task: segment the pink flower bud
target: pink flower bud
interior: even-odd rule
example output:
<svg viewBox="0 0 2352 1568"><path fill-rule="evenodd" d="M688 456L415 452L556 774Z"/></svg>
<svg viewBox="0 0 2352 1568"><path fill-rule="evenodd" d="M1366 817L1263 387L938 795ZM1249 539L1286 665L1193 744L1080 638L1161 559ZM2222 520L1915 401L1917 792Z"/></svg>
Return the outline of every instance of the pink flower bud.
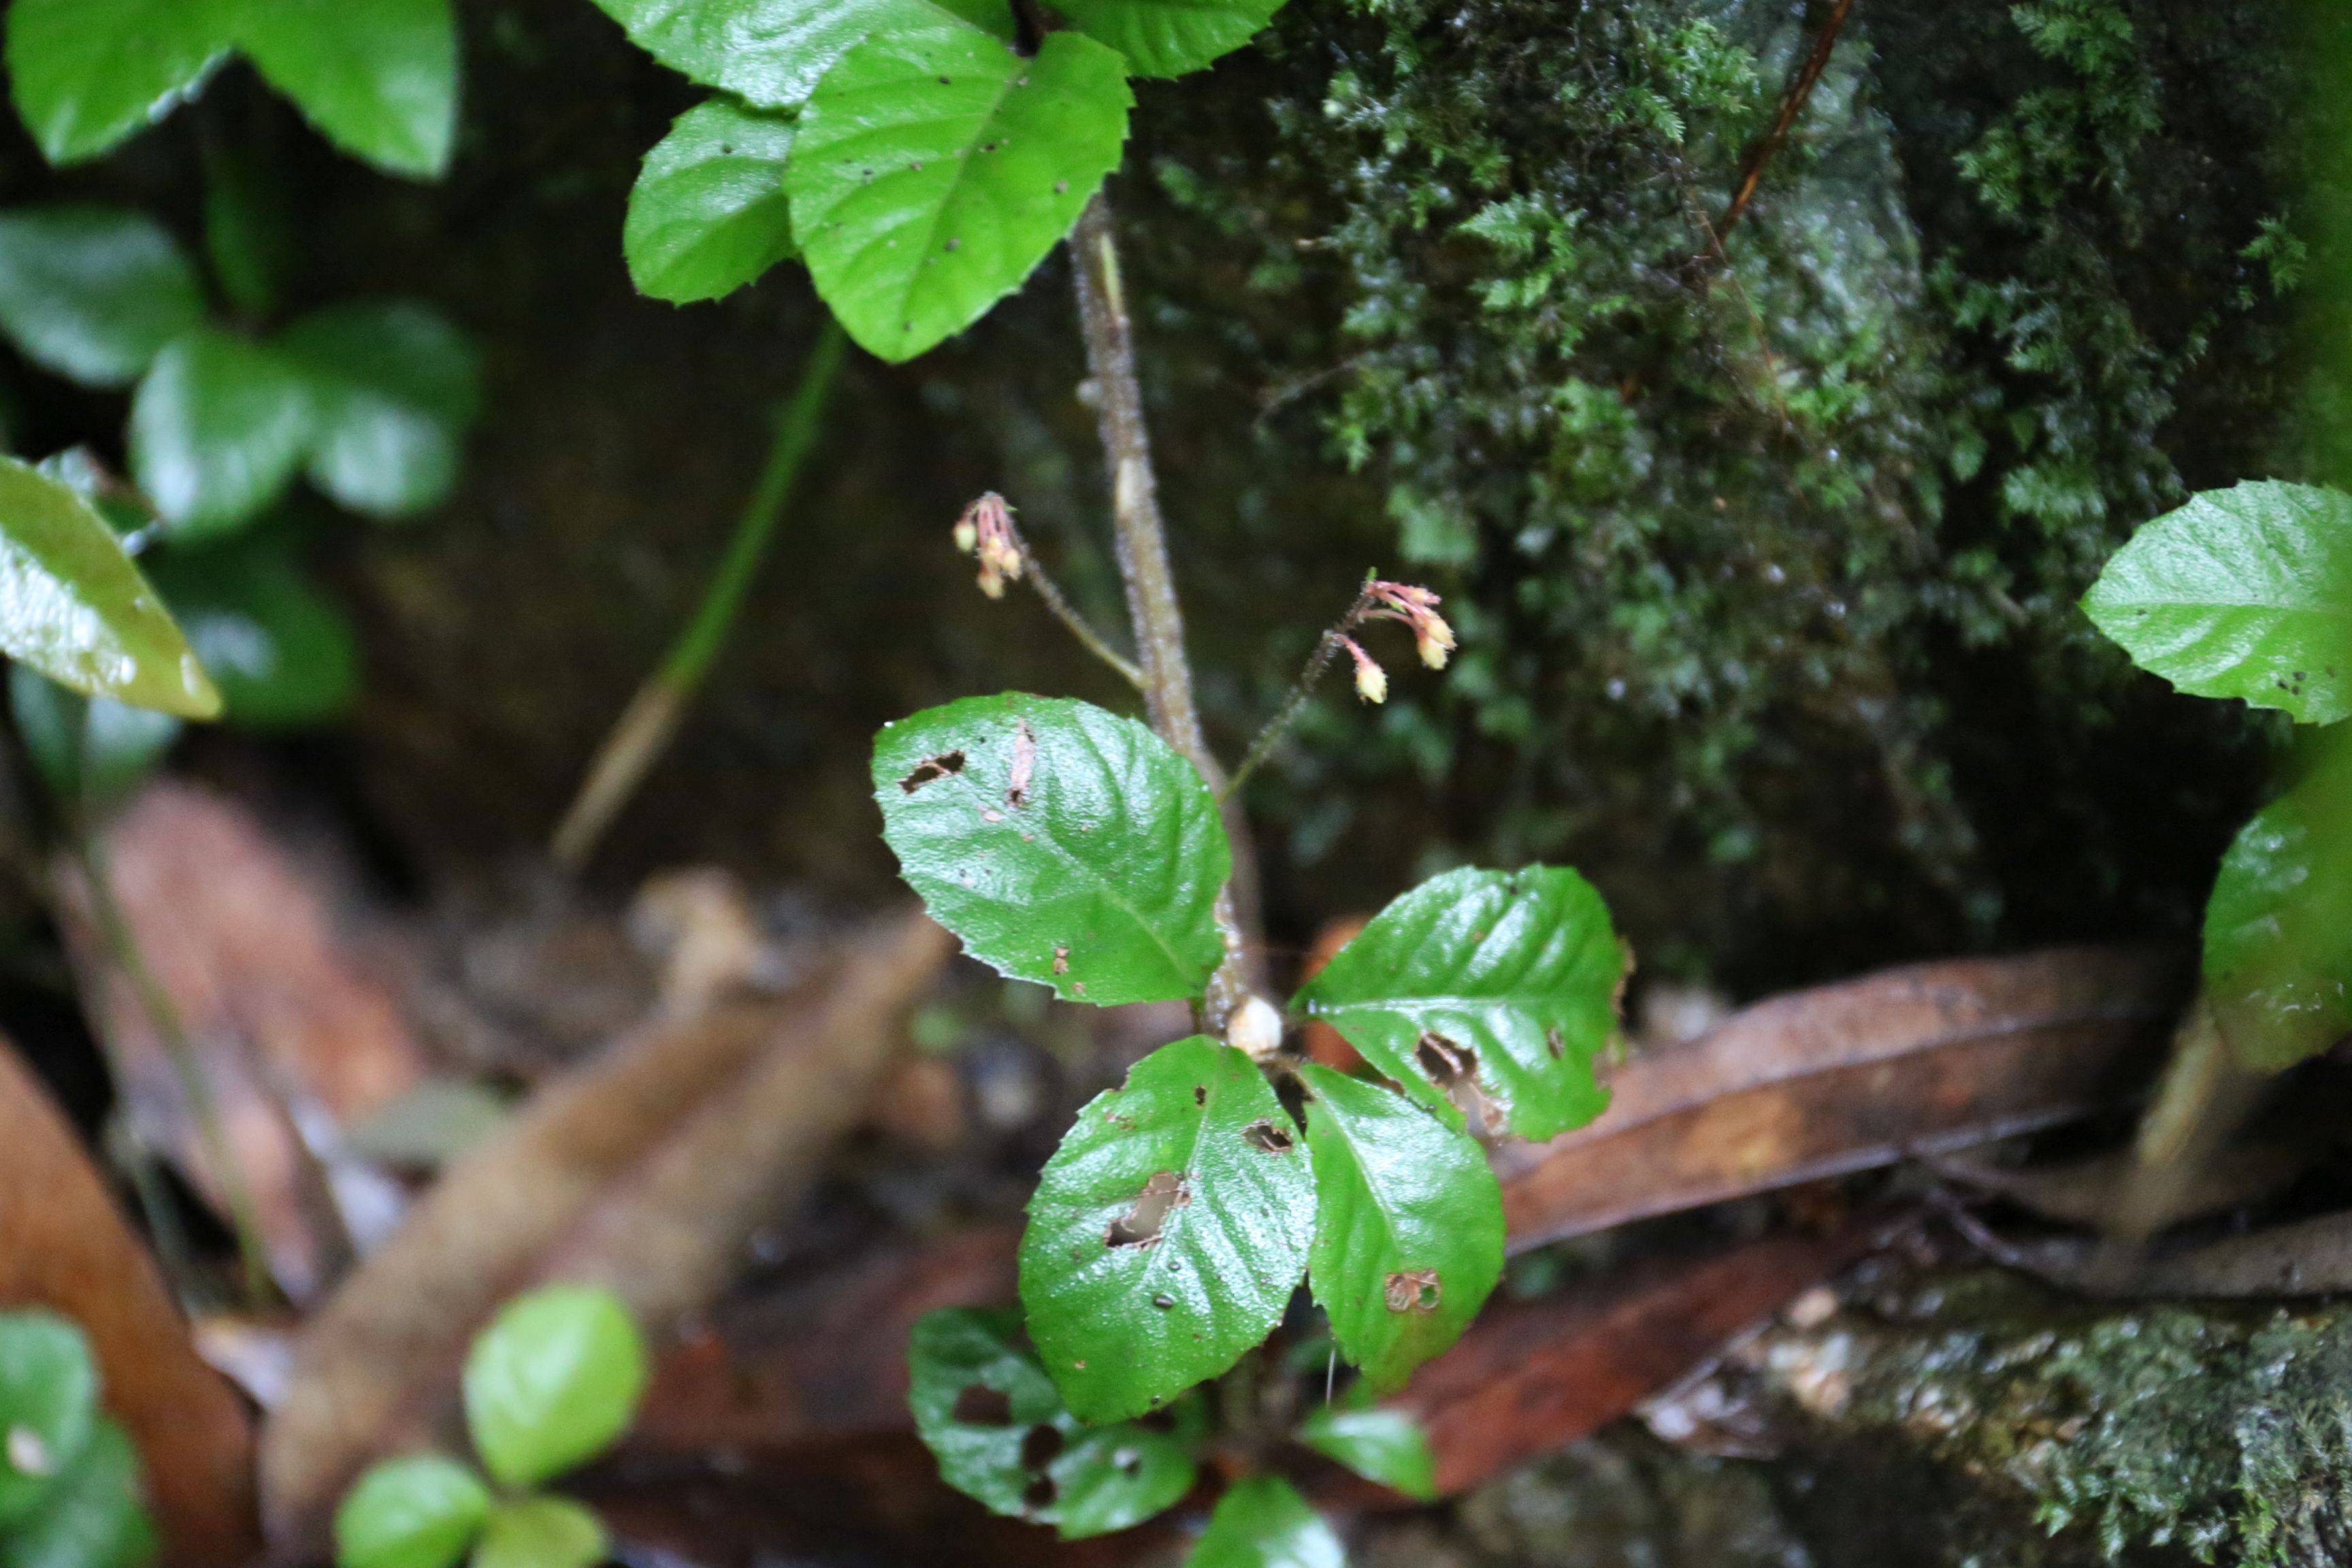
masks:
<svg viewBox="0 0 2352 1568"><path fill-rule="evenodd" d="M1387 692L1387 679L1384 670L1354 639L1342 636L1338 639L1351 656L1355 666L1355 684L1360 699L1370 703L1378 704L1384 702Z"/></svg>

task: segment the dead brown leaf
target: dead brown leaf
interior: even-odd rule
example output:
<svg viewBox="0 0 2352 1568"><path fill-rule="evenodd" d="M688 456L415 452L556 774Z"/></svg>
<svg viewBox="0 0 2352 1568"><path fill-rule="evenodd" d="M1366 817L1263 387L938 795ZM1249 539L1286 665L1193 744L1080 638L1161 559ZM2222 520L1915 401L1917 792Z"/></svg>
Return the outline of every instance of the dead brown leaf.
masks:
<svg viewBox="0 0 2352 1568"><path fill-rule="evenodd" d="M197 1356L187 1328L144 1247L131 1233L73 1131L11 1047L0 1042L0 1304L47 1307L78 1322L89 1336L102 1372L106 1406L121 1420L141 1451L154 1511L171 1562L194 1568L224 1568L245 1561L256 1544L250 1423L231 1389Z"/></svg>
<svg viewBox="0 0 2352 1568"><path fill-rule="evenodd" d="M455 1374L470 1335L509 1295L555 1278L609 1284L646 1324L658 1328L708 1301L734 1265L744 1239L858 1117L898 1037L896 1021L948 954L952 942L926 918L910 912L849 945L831 965L783 999L730 1005L695 1019L663 1019L623 1038L582 1069L552 1082L501 1134L459 1159L390 1240L357 1270L305 1330L286 1397L265 1428L261 1465L265 1520L273 1546L293 1552L316 1545L339 1492L373 1456L448 1434L455 1411Z"/></svg>
<svg viewBox="0 0 2352 1568"><path fill-rule="evenodd" d="M394 1198L363 1171L338 1166L337 1134L397 1098L422 1079L425 1062L388 991L350 957L320 877L288 855L245 809L193 785L157 782L106 829L99 853L125 931L169 1011L164 1019L113 945L78 866L60 867L62 923L86 1003L118 1074L118 1090L134 1130L148 1147L167 1152L223 1215L234 1212L228 1182L215 1167L172 1036L184 1037L221 1122L222 1142L240 1171L276 1279L293 1300L310 1300L350 1261L352 1224L388 1214Z"/></svg>
<svg viewBox="0 0 2352 1568"><path fill-rule="evenodd" d="M2168 954L2143 950L2070 948L2001 958L1918 964L1770 999L1740 1011L1696 1041L1637 1054L1611 1073L1612 1108L1592 1124L1540 1146L1513 1146L1497 1156L1513 1247L1523 1248L1644 1217L1986 1142L2062 1122L2121 1101L2160 1067L2164 1029L2184 996L2182 967Z"/></svg>

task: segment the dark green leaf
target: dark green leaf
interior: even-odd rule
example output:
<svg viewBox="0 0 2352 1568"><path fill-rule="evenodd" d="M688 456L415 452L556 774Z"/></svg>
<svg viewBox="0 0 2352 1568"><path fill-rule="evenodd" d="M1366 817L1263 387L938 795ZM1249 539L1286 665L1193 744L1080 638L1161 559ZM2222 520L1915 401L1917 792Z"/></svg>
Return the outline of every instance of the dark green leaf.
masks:
<svg viewBox="0 0 2352 1568"><path fill-rule="evenodd" d="M607 1289L551 1285L519 1298L506 1306L475 1341L464 1369L463 1386L468 1426L478 1450L492 1476L507 1488L535 1486L596 1456L623 1434L633 1417L646 1375L646 1353L641 1333L620 1301Z"/></svg>
<svg viewBox="0 0 2352 1568"><path fill-rule="evenodd" d="M664 64L709 87L722 89L761 109L796 109L843 54L879 27L919 26L939 14L926 0L596 0L601 8L624 26L631 39Z"/></svg>
<svg viewBox="0 0 2352 1568"><path fill-rule="evenodd" d="M592 1568L608 1556L609 1545L602 1521L588 1508L568 1499L548 1496L531 1496L500 1503L494 1509L472 1560L471 1568Z"/></svg>
<svg viewBox="0 0 2352 1568"><path fill-rule="evenodd" d="M474 1542L489 1512L491 1498L481 1481L468 1467L442 1456L425 1453L383 1461L367 1471L345 1497L335 1516L333 1527L338 1568L453 1568Z"/></svg>
<svg viewBox="0 0 2352 1568"><path fill-rule="evenodd" d="M0 458L0 650L77 691L186 717L209 718L218 713L221 700L182 635L106 523L72 489L13 459Z"/></svg>
<svg viewBox="0 0 2352 1568"><path fill-rule="evenodd" d="M232 41L233 16L226 0L11 0L6 19L6 53L15 105L44 153L54 163L97 156L161 117L194 90L210 68L225 56Z"/></svg>
<svg viewBox="0 0 2352 1568"><path fill-rule="evenodd" d="M232 5L236 11L236 39L268 80L292 99L313 126L341 149L394 174L436 177L446 169L455 132L457 98L457 43L451 0L196 0L198 4Z"/></svg>
<svg viewBox="0 0 2352 1568"><path fill-rule="evenodd" d="M1297 994L1296 1005L1333 1024L1376 1068L1434 1107L1444 1107L1445 1090L1466 1078L1505 1111L1514 1133L1540 1141L1592 1120L1608 1103L1591 1069L1592 1060L1615 1034L1617 995L1629 963L1598 893L1572 870L1538 866L1512 873L1465 869L1441 875L1393 901Z"/></svg>
<svg viewBox="0 0 2352 1568"><path fill-rule="evenodd" d="M1020 1339L1018 1313L945 1308L918 1321L909 1342L910 1402L920 1434L936 1457L944 1480L1000 1513L1056 1527L1066 1540L1129 1528L1172 1505L1191 1489L1197 1470L1192 1454L1205 1423L1197 1401L1181 1401L1169 1413L1179 1419L1170 1430L1153 1430L1130 1423L1088 1427L1071 1415L1033 1352Z"/></svg>
<svg viewBox="0 0 2352 1568"><path fill-rule="evenodd" d="M1244 1053L1202 1036L1163 1046L1131 1069L1124 1086L1090 1100L1045 1166L1032 1202L1020 1255L1020 1294L1041 1359L1073 1412L1085 1421L1108 1422L1140 1415L1230 1365L1276 1327L1304 1270L1314 1227L1314 1185L1296 1128L1256 1067Z"/></svg>
<svg viewBox="0 0 2352 1568"><path fill-rule="evenodd" d="M294 324L276 345L285 360L299 369L309 388L313 420L309 475L320 489L353 511L392 519L426 510L446 499L455 481L462 439L479 405L476 353L465 335L435 310L414 303L394 301L343 305L317 312Z"/></svg>
<svg viewBox="0 0 2352 1568"><path fill-rule="evenodd" d="M1301 1442L1367 1479L1420 1500L1433 1500L1436 1495L1433 1457L1420 1424L1401 1411L1375 1408L1350 1410L1323 1405L1302 1420L1297 1434Z"/></svg>
<svg viewBox="0 0 2352 1568"><path fill-rule="evenodd" d="M1464 1133L1384 1088L1311 1063L1299 1069L1310 1094L1307 1131L1317 1193L1317 1230L1308 1275L1313 1295L1325 1309L1340 1352L1378 1391L1396 1387L1417 1365L1450 1346L1475 1317L1502 1274L1505 1230L1500 1188L1480 1147Z"/></svg>
<svg viewBox="0 0 2352 1568"><path fill-rule="evenodd" d="M1204 1532L1185 1560L1185 1568L1344 1568L1345 1552L1335 1532L1288 1482L1271 1475L1255 1475L1235 1482L1220 1500Z"/></svg>
<svg viewBox="0 0 2352 1568"><path fill-rule="evenodd" d="M298 245L291 184L257 144L215 137L204 142L205 199L204 245L213 278L230 304L246 317L261 318L278 313L283 286Z"/></svg>
<svg viewBox="0 0 2352 1568"><path fill-rule="evenodd" d="M195 272L169 232L142 213L94 206L58 206L0 213L0 327L33 362L87 385L125 386L143 374L165 344L202 322L205 305Z"/></svg>
<svg viewBox="0 0 2352 1568"><path fill-rule="evenodd" d="M133 473L165 521L182 536L225 532L248 521L282 493L311 444L312 404L304 377L279 353L209 327L182 337L163 350L135 397L129 433Z"/></svg>
<svg viewBox="0 0 2352 1568"><path fill-rule="evenodd" d="M1118 51L1138 75L1171 78L1198 69L1244 44L1271 20L1284 0L1056 0L1056 6L1083 32Z"/></svg>
<svg viewBox="0 0 2352 1568"><path fill-rule="evenodd" d="M68 690L22 664L12 664L8 673L12 710L18 734L47 790L71 814L86 816L101 813L126 797L153 772L180 733L180 721L169 715Z"/></svg>
<svg viewBox="0 0 2352 1568"><path fill-rule="evenodd" d="M1009 975L1049 984L1063 997L1102 1005L1198 996L1223 956L1213 918L1214 899L1230 873L1230 851L1215 802L1192 766L1143 726L1077 701L1010 694L959 700L885 727L877 739L872 775L888 843L934 919L963 939L971 954Z"/></svg>
<svg viewBox="0 0 2352 1568"><path fill-rule="evenodd" d="M267 730L306 727L333 720L348 709L359 687L358 637L347 616L301 573L282 539L239 539L223 546L163 552L151 570L153 583L173 607L185 636L222 694L226 721L241 727Z"/></svg>
<svg viewBox="0 0 2352 1568"><path fill-rule="evenodd" d="M32 1514L81 1454L95 1430L98 1378L84 1335L74 1323L45 1310L0 1313L0 1532L15 1528Z"/></svg>
<svg viewBox="0 0 2352 1568"><path fill-rule="evenodd" d="M2082 603L2086 615L2141 666L2190 693L2280 709L2302 722L2329 723L2352 714L2352 680L2346 653L2352 641L2352 496L2318 487L2261 480L2198 495L2183 507L2146 523L2111 560Z"/></svg>
<svg viewBox="0 0 2352 1568"><path fill-rule="evenodd" d="M37 1511L16 1531L0 1539L0 1568L140 1568L154 1559L158 1541L140 1498L140 1465L129 1438L112 1420L101 1417L75 1461L45 1497Z"/></svg>
<svg viewBox="0 0 2352 1568"><path fill-rule="evenodd" d="M719 298L751 282L794 250L783 175L795 129L792 119L718 98L680 115L669 134L650 151L630 198L622 246L634 280L641 293L678 303Z"/></svg>
<svg viewBox="0 0 2352 1568"><path fill-rule="evenodd" d="M2202 963L2206 994L2237 1056L2255 1070L2278 1071L2328 1047L2352 1029L2352 737L2335 741L2312 776L2249 821L2225 855L2205 912Z"/></svg>
<svg viewBox="0 0 2352 1568"><path fill-rule="evenodd" d="M878 32L846 53L808 99L788 169L793 223L816 288L854 340L884 360L903 362L962 330L1022 281L1062 237L1120 156L1132 97L1118 54L1074 33L1049 34L1036 56L1024 59L993 35L941 13L934 23Z"/></svg>

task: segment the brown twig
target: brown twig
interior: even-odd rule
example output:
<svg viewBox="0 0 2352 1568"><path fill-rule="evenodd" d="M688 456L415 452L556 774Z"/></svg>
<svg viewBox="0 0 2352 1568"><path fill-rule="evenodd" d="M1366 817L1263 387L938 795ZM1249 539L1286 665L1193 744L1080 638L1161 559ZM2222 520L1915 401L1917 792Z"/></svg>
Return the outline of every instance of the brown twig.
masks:
<svg viewBox="0 0 2352 1568"><path fill-rule="evenodd" d="M1833 0L1831 12L1816 37L1810 54L1787 89L1771 128L1750 150L1744 163L1741 181L1728 205L1711 228L1717 242L1736 226L1749 205L1767 165L1783 144L1825 69L1853 5L1853 0Z"/></svg>
<svg viewBox="0 0 2352 1568"><path fill-rule="evenodd" d="M1124 583L1149 717L1155 731L1194 763L1213 791L1224 776L1206 745L1200 723L1183 646L1183 622L1172 578L1138 378L1131 321L1120 274L1108 198L1098 193L1087 205L1069 239L1088 369L1095 386L1099 436L1110 472L1117 562ZM1220 1034L1232 1011L1248 993L1254 965L1231 886L1218 899L1216 915L1226 959L1211 983L1203 1008L1205 1026ZM1236 832L1236 882L1244 876L1245 856Z"/></svg>

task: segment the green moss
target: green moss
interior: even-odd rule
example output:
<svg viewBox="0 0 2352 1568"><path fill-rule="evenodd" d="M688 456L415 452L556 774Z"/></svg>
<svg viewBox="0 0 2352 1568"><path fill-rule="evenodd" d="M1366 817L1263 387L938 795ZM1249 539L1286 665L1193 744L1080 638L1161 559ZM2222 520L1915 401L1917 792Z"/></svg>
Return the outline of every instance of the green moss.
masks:
<svg viewBox="0 0 2352 1568"><path fill-rule="evenodd" d="M2100 1310L2060 1303L2002 1279L1942 1285L1876 1323L1848 1317L1808 1340L1775 1347L1773 1366L1847 1442L1885 1444L1958 1468L1996 1490L2022 1494L2045 1529L2089 1542L2108 1561L2139 1561L2147 1551L2172 1547L2198 1560L2269 1568L2339 1560L2352 1539L2352 1310L2213 1310L2165 1305Z"/></svg>

